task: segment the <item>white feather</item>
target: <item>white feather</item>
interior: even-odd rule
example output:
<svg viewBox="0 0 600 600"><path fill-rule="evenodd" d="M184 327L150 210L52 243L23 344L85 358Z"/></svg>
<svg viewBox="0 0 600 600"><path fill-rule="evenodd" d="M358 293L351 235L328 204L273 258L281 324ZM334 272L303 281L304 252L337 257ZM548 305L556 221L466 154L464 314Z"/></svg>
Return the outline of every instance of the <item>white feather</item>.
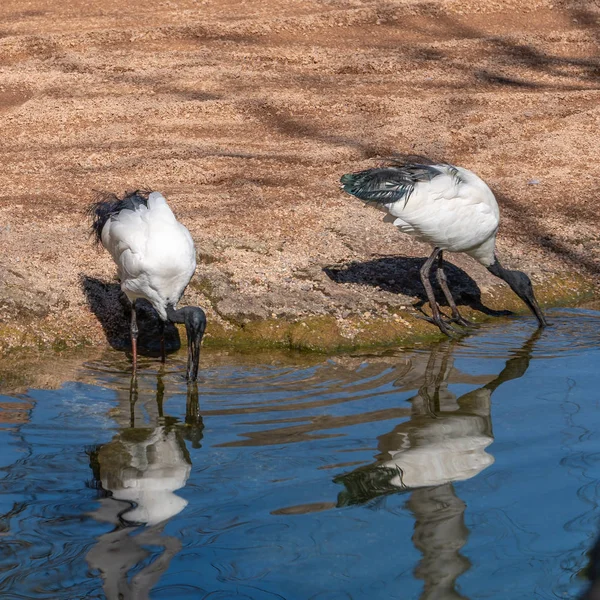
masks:
<svg viewBox="0 0 600 600"><path fill-rule="evenodd" d="M101 449L99 457L101 479L103 488L112 492L112 497L117 500L124 500L132 503L136 506L124 514L125 520L153 525L162 522L182 511L188 502L173 492L185 486L191 471L191 465L182 452L182 444L176 432L159 427L141 441L128 440L118 437L106 446L119 449L117 460L109 461L110 453L104 454Z"/></svg>
<svg viewBox="0 0 600 600"><path fill-rule="evenodd" d="M488 433L487 417L474 414L447 414L437 413L435 418L421 422L418 428L403 433L401 440L397 440L397 449L387 450L391 459L380 463L380 467L392 468L403 474L393 478L390 483L398 487L420 487L441 485L448 482L465 480L475 476L494 462L494 458L484 450L493 442L493 437ZM491 392L485 388L471 392L472 397L489 410ZM406 443L400 443L403 437Z"/></svg>
<svg viewBox="0 0 600 600"><path fill-rule="evenodd" d="M403 199L385 205L390 214L397 218L393 223L402 231L422 241L451 252L465 252L486 266L491 265L494 261L495 238L499 223L499 210L495 197L487 185L476 175L465 168L455 167L460 177L454 176L448 165L436 165L444 174L435 177L428 181L417 182L408 200Z"/></svg>

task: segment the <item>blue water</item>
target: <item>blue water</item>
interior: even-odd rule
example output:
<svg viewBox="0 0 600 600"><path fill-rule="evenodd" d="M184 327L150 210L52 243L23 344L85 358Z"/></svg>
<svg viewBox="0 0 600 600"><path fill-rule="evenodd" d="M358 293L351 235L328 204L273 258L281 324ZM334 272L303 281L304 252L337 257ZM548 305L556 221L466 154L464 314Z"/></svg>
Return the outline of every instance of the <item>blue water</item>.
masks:
<svg viewBox="0 0 600 600"><path fill-rule="evenodd" d="M553 326L539 334L532 318L514 318L455 343L447 341L428 349L348 355L330 358L282 356L249 361L247 357L203 355L197 394L183 379L185 357L169 358L164 373L152 359L144 360L137 387L131 388L126 359L116 351L81 363L57 389L6 390L0 398L0 599L89 599L319 599L489 599L576 598L584 586L588 552L600 530L600 394L600 313L586 310L557 310L549 312Z"/></svg>

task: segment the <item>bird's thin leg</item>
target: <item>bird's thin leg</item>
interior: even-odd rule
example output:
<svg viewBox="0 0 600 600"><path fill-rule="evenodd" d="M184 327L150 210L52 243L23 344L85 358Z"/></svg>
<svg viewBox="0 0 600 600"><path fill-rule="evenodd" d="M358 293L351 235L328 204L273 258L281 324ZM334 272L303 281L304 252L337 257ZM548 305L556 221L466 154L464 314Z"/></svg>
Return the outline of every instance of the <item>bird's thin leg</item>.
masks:
<svg viewBox="0 0 600 600"><path fill-rule="evenodd" d="M131 334L132 354L132 361L133 377L136 377L137 373L137 349L138 329L136 315L136 300L133 300L131 308L131 319L130 330Z"/></svg>
<svg viewBox="0 0 600 600"><path fill-rule="evenodd" d="M163 364L166 362L165 339L165 323L161 318L160 323L160 343L161 361Z"/></svg>
<svg viewBox="0 0 600 600"><path fill-rule="evenodd" d="M478 326L463 318L458 309L447 283L446 275L443 269L443 250L439 252L438 258L437 271L436 273L438 282L452 311L452 317L451 321L459 324L465 327L476 327Z"/></svg>
<svg viewBox="0 0 600 600"><path fill-rule="evenodd" d="M131 428L135 427L135 405L137 401L138 397L138 388L136 374L132 374L130 385L130 394L129 398L130 402L130 426Z"/></svg>
<svg viewBox="0 0 600 600"><path fill-rule="evenodd" d="M434 292L430 280L430 274L432 266L441 250L440 248L436 247L421 268L420 272L421 280L425 289L432 312L432 317L431 321L445 334L451 337L459 333L457 330L442 320L442 316L436 301Z"/></svg>
<svg viewBox="0 0 600 600"><path fill-rule="evenodd" d="M164 411L163 407L164 401L164 392L165 388L163 380L160 374L157 379L157 394L156 398L157 402L157 407L159 423L160 425L164 425Z"/></svg>

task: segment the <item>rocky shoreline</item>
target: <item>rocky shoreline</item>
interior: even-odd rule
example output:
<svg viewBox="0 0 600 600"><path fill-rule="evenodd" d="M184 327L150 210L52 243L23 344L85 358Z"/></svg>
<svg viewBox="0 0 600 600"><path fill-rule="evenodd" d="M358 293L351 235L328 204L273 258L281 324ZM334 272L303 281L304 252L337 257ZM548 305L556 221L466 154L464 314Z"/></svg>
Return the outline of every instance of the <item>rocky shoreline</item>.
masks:
<svg viewBox="0 0 600 600"><path fill-rule="evenodd" d="M0 123L3 133L0 203L0 356L24 350L62 350L83 345L127 347L127 312L109 256L92 245L85 210L96 189L118 192L142 186L161 190L196 241L199 267L182 303L205 306L210 320L205 345L238 348L280 347L326 352L439 338L439 331L414 315L425 297L417 273L430 249L398 233L378 212L341 193L338 183L340 174L384 163L390 157L417 155L466 166L486 180L497 195L502 216L497 248L504 264L530 273L542 306L573 305L597 296L600 247L596 201L600 151L595 142L600 116L597 8L573 2L441 2L342 0L220 2L184 0L153 5L132 1L126 9L108 0L93 4L31 1L25 11L17 0L0 5ZM468 257L450 255L449 280L467 317L485 321L501 310L527 311L508 289Z"/></svg>

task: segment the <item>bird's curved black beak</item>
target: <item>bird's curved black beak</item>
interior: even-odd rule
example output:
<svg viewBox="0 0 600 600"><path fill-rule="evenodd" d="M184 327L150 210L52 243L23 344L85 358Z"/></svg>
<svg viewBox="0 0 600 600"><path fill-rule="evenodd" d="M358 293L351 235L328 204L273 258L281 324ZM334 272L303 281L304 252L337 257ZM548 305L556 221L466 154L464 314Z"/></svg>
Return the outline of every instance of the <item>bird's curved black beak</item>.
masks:
<svg viewBox="0 0 600 600"><path fill-rule="evenodd" d="M199 364L200 350L200 345L207 325L206 316L203 310L198 307L186 307L186 317L186 328L188 347L187 380L193 382L197 380Z"/></svg>
<svg viewBox="0 0 600 600"><path fill-rule="evenodd" d="M531 297L525 296L521 297L525 303L534 315L538 321L539 327L543 328L548 326L548 323L537 301L533 295L529 296Z"/></svg>
<svg viewBox="0 0 600 600"><path fill-rule="evenodd" d="M166 309L168 319L174 323L184 323L186 328L188 352L187 370L186 375L188 381L196 381L198 373L200 350L200 346L207 324L206 313L199 307L192 307L188 306L175 310L172 305L168 305Z"/></svg>
<svg viewBox="0 0 600 600"><path fill-rule="evenodd" d="M186 375L188 381L196 381L197 379L199 366L200 346L201 341L204 332L203 331L193 336L188 336L188 352L187 371Z"/></svg>
<svg viewBox="0 0 600 600"><path fill-rule="evenodd" d="M535 297L531 282L528 276L519 271L513 271L505 269L495 256L494 263L486 268L494 275L504 280L523 302L527 305L538 321L539 327L547 327L548 323Z"/></svg>

